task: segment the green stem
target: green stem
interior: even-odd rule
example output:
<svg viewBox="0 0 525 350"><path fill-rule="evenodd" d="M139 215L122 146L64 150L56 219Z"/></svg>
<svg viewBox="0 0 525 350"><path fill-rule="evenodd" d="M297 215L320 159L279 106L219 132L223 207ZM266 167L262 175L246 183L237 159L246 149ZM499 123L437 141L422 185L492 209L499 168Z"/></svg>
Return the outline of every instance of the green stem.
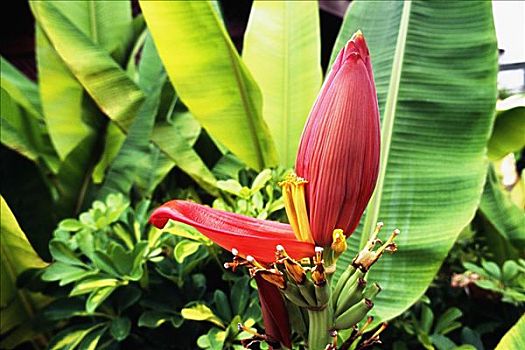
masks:
<svg viewBox="0 0 525 350"><path fill-rule="evenodd" d="M331 343L330 342L329 330L330 330L333 322L332 311L331 307L327 305L323 310L317 311L312 310L308 310L309 322L308 345L308 349L313 350L324 350L327 344Z"/></svg>

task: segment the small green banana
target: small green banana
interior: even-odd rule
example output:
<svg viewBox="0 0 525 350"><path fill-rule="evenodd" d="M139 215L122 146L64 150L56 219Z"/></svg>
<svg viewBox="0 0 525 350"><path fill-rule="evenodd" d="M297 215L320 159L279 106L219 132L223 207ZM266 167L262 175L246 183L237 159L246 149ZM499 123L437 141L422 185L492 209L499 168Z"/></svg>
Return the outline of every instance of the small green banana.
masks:
<svg viewBox="0 0 525 350"><path fill-rule="evenodd" d="M353 294L359 292L358 289L359 280L365 278L366 272L364 272L360 269L357 269L353 275L347 280L340 293L337 299L334 299L336 309L342 310L345 305L347 309L350 306L348 302L353 296Z"/></svg>
<svg viewBox="0 0 525 350"><path fill-rule="evenodd" d="M337 283L333 292L332 293L332 299L334 302L337 301L341 291L345 284L348 279L355 273L356 269L353 265L350 264L341 275Z"/></svg>
<svg viewBox="0 0 525 350"><path fill-rule="evenodd" d="M372 299L382 290L378 283L374 283L364 291L364 297L368 299Z"/></svg>
<svg viewBox="0 0 525 350"><path fill-rule="evenodd" d="M360 301L363 297L363 293L365 289L367 282L364 278L358 278L356 282L348 291L343 291L344 294L341 294L336 306L336 310L335 315L338 316L352 306Z"/></svg>
<svg viewBox="0 0 525 350"><path fill-rule="evenodd" d="M308 279L306 279L303 284L298 284L297 286L301 294L305 300L309 305L310 306L315 306L318 304L317 303L315 295L314 284Z"/></svg>
<svg viewBox="0 0 525 350"><path fill-rule="evenodd" d="M353 326L362 320L373 306L373 302L367 298L364 299L347 310L342 314L336 318L335 323L335 329L338 330L347 329Z"/></svg>
<svg viewBox="0 0 525 350"><path fill-rule="evenodd" d="M300 307L308 307L309 305L302 295L302 294L297 286L291 283L288 283L285 289L281 290L285 297L289 300L296 305Z"/></svg>
<svg viewBox="0 0 525 350"><path fill-rule="evenodd" d="M314 285L315 293L317 301L317 306L321 306L320 307L324 306L329 302L330 298L330 286L327 282L321 285Z"/></svg>

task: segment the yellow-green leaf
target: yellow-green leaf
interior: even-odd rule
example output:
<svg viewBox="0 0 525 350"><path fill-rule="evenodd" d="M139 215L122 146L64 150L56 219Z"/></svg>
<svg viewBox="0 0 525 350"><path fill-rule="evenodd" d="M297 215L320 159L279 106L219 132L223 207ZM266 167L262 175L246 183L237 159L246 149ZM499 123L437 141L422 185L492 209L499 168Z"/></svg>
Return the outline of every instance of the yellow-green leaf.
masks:
<svg viewBox="0 0 525 350"><path fill-rule="evenodd" d="M225 327L223 323L213 312L210 308L205 305L201 304L197 304L189 308L182 308L181 313L182 317L189 320L202 321L207 321L212 323L224 329Z"/></svg>
<svg viewBox="0 0 525 350"><path fill-rule="evenodd" d="M276 144L281 164L290 168L294 165L299 142L305 121L320 89L322 78L320 59L319 9L316 1L261 1L257 0L253 4L244 39L243 58L261 89L263 97L263 116L269 127Z"/></svg>
<svg viewBox="0 0 525 350"><path fill-rule="evenodd" d="M262 104L260 91L235 49L223 25L209 1L141 1L140 4L148 26L171 81L180 97L195 117L210 134L227 147L250 166L257 169L277 164L277 154L267 126L262 117Z"/></svg>
<svg viewBox="0 0 525 350"><path fill-rule="evenodd" d="M488 155L493 160L497 160L502 158L507 154L521 150L525 145L525 94L518 94L498 102L496 107L497 115L492 134L488 146Z"/></svg>
<svg viewBox="0 0 525 350"><path fill-rule="evenodd" d="M0 288L0 305L2 316L0 319L0 334L4 334L16 327L23 325L31 320L34 316L36 311L47 303L48 300L39 295L16 288L16 278L25 270L31 268L41 268L47 265L36 253L22 231L15 218L3 197L0 197L0 213L1 217L0 246L0 274L2 282ZM14 347L17 343L31 339L34 333L31 329L27 328L22 335L18 333L16 342L14 343L10 340L10 336L3 339L0 345L3 349L7 343Z"/></svg>
<svg viewBox="0 0 525 350"><path fill-rule="evenodd" d="M143 93L105 49L98 46L96 40L88 36L68 18L57 3L49 1L32 2L33 11L39 25L43 30L56 51L74 76L78 80L104 112L124 130L129 128L143 100Z"/></svg>

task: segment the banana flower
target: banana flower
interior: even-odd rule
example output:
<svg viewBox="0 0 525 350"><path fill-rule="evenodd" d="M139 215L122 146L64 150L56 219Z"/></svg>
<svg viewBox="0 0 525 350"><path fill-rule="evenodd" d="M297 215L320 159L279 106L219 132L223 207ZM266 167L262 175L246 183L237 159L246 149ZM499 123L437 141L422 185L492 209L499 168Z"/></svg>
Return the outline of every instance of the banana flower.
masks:
<svg viewBox="0 0 525 350"><path fill-rule="evenodd" d="M378 174L380 145L380 125L377 99L369 53L365 40L361 33L357 32L339 53L312 109L302 135L295 166L296 174L291 175L281 183L289 224L257 219L215 209L188 201L174 200L166 203L152 213L150 222L161 229L170 219L190 225L222 247L243 258L248 258L261 264L268 264L275 261L276 246L283 247L289 257L297 260L306 257L312 257L316 246L330 248L333 243L346 244L343 240L354 231L373 192ZM266 301L262 300L264 320L281 322L268 315L269 309L264 307ZM289 338L281 334L272 335L289 347Z"/></svg>

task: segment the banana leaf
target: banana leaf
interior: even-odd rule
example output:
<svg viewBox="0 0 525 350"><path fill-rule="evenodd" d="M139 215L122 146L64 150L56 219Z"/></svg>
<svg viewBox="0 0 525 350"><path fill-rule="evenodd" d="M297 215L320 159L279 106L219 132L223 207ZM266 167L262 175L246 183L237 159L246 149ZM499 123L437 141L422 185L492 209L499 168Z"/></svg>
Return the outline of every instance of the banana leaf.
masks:
<svg viewBox="0 0 525 350"><path fill-rule="evenodd" d="M241 60L213 6L209 1L174 1L170 2L142 1L140 3L147 24L170 79L178 95L194 116L210 134L253 168L258 169L277 164L277 154L267 126L262 117L262 100L260 90L246 67Z"/></svg>
<svg viewBox="0 0 525 350"><path fill-rule="evenodd" d="M252 7L244 39L243 52L243 60L252 73L261 90L263 97L263 116L275 141L281 165L293 167L301 134L307 117L321 86L322 76L320 60L320 36L318 3L314 1L255 1Z"/></svg>
<svg viewBox="0 0 525 350"><path fill-rule="evenodd" d="M349 8L333 52L332 59L356 30L361 29L369 44L382 120L382 140L380 174L375 193L362 220L362 224L349 240L349 248L338 264L349 264L359 248L363 246L377 221L385 222L383 230L388 231L398 228L402 231L397 240L399 251L392 255L386 254L370 271L369 280L379 283L383 290L375 300L374 313L382 320L388 320L402 313L423 295L460 232L472 219L480 201L487 167L486 146L493 122L496 98L497 48L490 2L480 1L445 2L441 1L354 1ZM380 234L383 239L389 232Z"/></svg>
<svg viewBox="0 0 525 350"><path fill-rule="evenodd" d="M20 228L15 218L3 197L1 197L1 230L0 235L1 261L0 268L1 282L0 304L2 315L0 322L0 333L2 337L0 348L13 348L20 343L31 340L36 334L29 324L35 316L37 311L47 303L47 298L17 288L16 279L21 273L30 268L41 268L47 265L36 253Z"/></svg>

